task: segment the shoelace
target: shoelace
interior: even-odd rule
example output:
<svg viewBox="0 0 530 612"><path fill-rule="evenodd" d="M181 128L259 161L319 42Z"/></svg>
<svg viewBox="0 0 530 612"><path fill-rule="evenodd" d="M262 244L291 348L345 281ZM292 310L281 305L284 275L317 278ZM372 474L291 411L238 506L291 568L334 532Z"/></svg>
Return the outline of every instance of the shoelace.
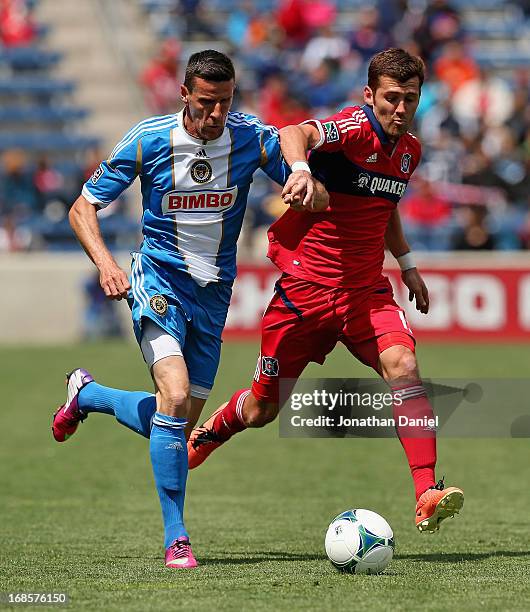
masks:
<svg viewBox="0 0 530 612"><path fill-rule="evenodd" d="M192 446L195 450L202 444L210 443L215 442L222 442L217 433L212 429L208 429L203 427L199 427L197 431L198 431L196 438L192 441Z"/></svg>
<svg viewBox="0 0 530 612"><path fill-rule="evenodd" d="M190 552L190 545L189 541L175 541L170 547L174 558L179 558L188 557Z"/></svg>
<svg viewBox="0 0 530 612"><path fill-rule="evenodd" d="M86 419L88 415L80 410L78 408L77 412L79 416L65 417L65 421L66 420L68 425L75 425L76 423L81 422L81 423Z"/></svg>
<svg viewBox="0 0 530 612"><path fill-rule="evenodd" d="M434 487L431 487L432 489L441 490L439 491L444 490L445 486L444 482L445 476L443 476Z"/></svg>

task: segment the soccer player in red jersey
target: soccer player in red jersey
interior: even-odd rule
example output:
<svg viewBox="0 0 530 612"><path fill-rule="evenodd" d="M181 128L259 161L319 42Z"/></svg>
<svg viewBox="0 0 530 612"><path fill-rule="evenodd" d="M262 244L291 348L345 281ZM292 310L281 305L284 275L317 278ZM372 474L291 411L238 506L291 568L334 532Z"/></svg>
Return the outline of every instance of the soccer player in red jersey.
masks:
<svg viewBox="0 0 530 612"><path fill-rule="evenodd" d="M397 205L421 157L421 145L409 131L419 101L424 75L423 61L400 49L390 49L375 55L369 66L363 106L348 107L330 117L284 128L280 131L282 152L293 171L281 194L291 207L269 230L269 257L282 273L263 318L261 348L252 389L239 390L199 428L193 430L188 443L189 467L197 467L209 454L236 433L248 427L261 427L276 418L279 408L279 377L297 379L310 361L321 363L340 340L356 358L375 369L401 399L393 407L397 431L408 460L416 492L416 525L420 531L437 531L440 521L459 512L464 502L463 492L456 487L444 488L443 479L435 484L436 432L412 426L399 426L399 415L415 419L433 418L433 412L421 381L415 354L415 341L404 312L394 300L391 285L382 272L385 243L402 268L402 279L421 313L429 312L428 291L416 267L402 229ZM329 206L325 211L314 212L312 175L323 183L330 195ZM309 150L309 166L305 161Z"/></svg>

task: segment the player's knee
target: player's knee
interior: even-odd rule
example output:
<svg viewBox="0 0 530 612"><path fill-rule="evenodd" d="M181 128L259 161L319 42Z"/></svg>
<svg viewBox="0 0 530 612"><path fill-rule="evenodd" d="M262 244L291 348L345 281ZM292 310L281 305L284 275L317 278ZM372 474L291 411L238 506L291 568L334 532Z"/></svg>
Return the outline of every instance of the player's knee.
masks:
<svg viewBox="0 0 530 612"><path fill-rule="evenodd" d="M244 419L246 426L252 428L258 428L263 427L274 420L278 414L278 405L271 403L263 403L256 400L247 408L245 405Z"/></svg>
<svg viewBox="0 0 530 612"><path fill-rule="evenodd" d="M384 378L389 382L399 380L405 381L418 379L419 375L416 357L414 353L410 348L400 345L396 345L383 352L381 361L383 374Z"/></svg>
<svg viewBox="0 0 530 612"><path fill-rule="evenodd" d="M173 416L180 417L186 417L188 410L188 390L182 387L176 387L174 388L167 388L163 390L160 390L160 412Z"/></svg>

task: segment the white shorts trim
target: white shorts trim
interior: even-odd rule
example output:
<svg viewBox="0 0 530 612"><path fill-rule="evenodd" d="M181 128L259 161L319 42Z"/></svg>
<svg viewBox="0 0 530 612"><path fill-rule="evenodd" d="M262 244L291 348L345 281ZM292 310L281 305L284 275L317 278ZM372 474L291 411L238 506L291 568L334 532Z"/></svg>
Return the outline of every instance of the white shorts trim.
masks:
<svg viewBox="0 0 530 612"><path fill-rule="evenodd" d="M169 356L183 356L182 350L179 341L172 336L150 319L145 318L142 328L142 336L140 346L144 359L150 369L157 361Z"/></svg>
<svg viewBox="0 0 530 612"><path fill-rule="evenodd" d="M191 384L190 387L190 393L191 397L195 397L195 398L207 400L211 391L212 390L195 384Z"/></svg>

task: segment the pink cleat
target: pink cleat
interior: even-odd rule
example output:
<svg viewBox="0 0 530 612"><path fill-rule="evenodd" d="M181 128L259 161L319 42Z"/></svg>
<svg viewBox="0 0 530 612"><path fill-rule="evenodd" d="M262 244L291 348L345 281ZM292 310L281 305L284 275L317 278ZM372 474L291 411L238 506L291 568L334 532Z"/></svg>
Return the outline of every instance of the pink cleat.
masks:
<svg viewBox="0 0 530 612"><path fill-rule="evenodd" d="M186 569L198 567L198 564L193 554L189 540L187 537L183 536L173 542L167 549L165 555L165 566L169 568Z"/></svg>
<svg viewBox="0 0 530 612"><path fill-rule="evenodd" d="M69 373L66 378L67 392L67 398L66 403L57 410L53 416L52 431L55 440L59 442L64 442L75 433L79 422L83 421L87 415L82 412L78 406L78 395L81 389L94 380L90 373L83 369L78 368Z"/></svg>

